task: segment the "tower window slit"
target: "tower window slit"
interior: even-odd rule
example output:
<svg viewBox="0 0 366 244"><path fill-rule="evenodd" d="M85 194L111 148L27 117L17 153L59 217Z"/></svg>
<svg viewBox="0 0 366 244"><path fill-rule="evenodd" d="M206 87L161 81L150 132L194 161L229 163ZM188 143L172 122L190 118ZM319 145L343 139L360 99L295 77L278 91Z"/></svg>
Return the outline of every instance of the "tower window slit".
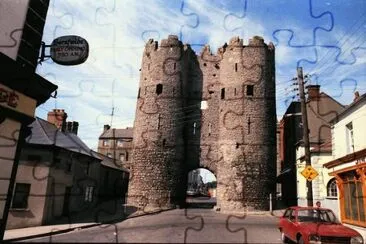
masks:
<svg viewBox="0 0 366 244"><path fill-rule="evenodd" d="M250 134L250 127L252 122L250 120L250 116L248 119L247 125L248 123L248 134Z"/></svg>
<svg viewBox="0 0 366 244"><path fill-rule="evenodd" d="M139 88L138 93L137 99L138 98L140 98L140 94L141 88Z"/></svg>
<svg viewBox="0 0 366 244"><path fill-rule="evenodd" d="M247 87L246 92L247 96L253 96L254 94L254 85L247 85Z"/></svg>
<svg viewBox="0 0 366 244"><path fill-rule="evenodd" d="M236 62L235 64L235 72L237 72L237 71L238 66Z"/></svg>
<svg viewBox="0 0 366 244"><path fill-rule="evenodd" d="M210 136L211 135L212 125L210 122L208 125L208 135Z"/></svg>
<svg viewBox="0 0 366 244"><path fill-rule="evenodd" d="M159 95L162 93L163 89L163 85L162 84L158 84L156 87L156 94Z"/></svg>
<svg viewBox="0 0 366 244"><path fill-rule="evenodd" d="M158 127L157 125L158 129L157 127L158 131L160 128L161 116L159 113L158 118Z"/></svg>
<svg viewBox="0 0 366 244"><path fill-rule="evenodd" d="M174 70L176 70L176 63L174 63Z"/></svg>

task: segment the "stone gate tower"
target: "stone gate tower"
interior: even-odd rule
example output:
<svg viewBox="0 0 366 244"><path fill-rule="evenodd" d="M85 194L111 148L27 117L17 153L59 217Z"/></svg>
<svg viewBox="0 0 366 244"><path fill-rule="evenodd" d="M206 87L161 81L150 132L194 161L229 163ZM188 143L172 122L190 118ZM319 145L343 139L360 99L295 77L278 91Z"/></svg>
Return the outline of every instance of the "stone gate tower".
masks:
<svg viewBox="0 0 366 244"><path fill-rule="evenodd" d="M183 83L185 64L184 60L185 48L176 36L169 36L169 38L161 41L160 45L151 39L146 45L143 56L134 127L133 142L133 160L128 193L128 204L139 206L145 210L157 208L169 208L178 203L185 193L184 184L183 164L184 160L184 145L183 136L184 125L181 121L184 98Z"/></svg>
<svg viewBox="0 0 366 244"><path fill-rule="evenodd" d="M268 47L260 37L253 37L247 46L243 46L243 41L238 38L232 38L222 55L220 70L219 135L219 147L222 154L222 160L217 164L218 169L217 180L218 184L217 193L217 202L222 210L234 211L262 209L268 209L269 203L269 194L273 192L275 184L276 127L275 88L274 48L271 43Z"/></svg>
<svg viewBox="0 0 366 244"><path fill-rule="evenodd" d="M154 208L169 208L185 199L187 172L193 168L204 167L212 171L217 176L217 204L223 211L268 210L269 194L274 192L276 171L276 122L274 44L266 45L261 37L253 37L247 46L243 45L243 40L236 37L231 39L229 43L221 47L215 55L211 54L209 45L197 57L188 45L183 45L176 36L170 36L159 44L150 39L144 50L134 126L133 149L128 196L128 203L145 209ZM201 110L201 101L207 107Z"/></svg>

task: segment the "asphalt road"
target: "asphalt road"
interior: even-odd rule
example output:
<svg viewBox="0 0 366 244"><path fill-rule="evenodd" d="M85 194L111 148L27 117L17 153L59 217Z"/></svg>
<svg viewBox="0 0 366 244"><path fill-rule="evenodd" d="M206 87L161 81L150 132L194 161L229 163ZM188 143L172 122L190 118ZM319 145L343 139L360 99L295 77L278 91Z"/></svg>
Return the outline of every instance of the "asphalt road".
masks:
<svg viewBox="0 0 366 244"><path fill-rule="evenodd" d="M159 243L281 243L279 232L276 227L277 221L276 217L264 215L251 215L242 217L233 215L227 215L216 212L211 209L177 209L156 214L128 219L119 223L111 225L104 225L87 229L47 237L28 240L25 242L112 242L119 243L123 242L144 243L148 242Z"/></svg>

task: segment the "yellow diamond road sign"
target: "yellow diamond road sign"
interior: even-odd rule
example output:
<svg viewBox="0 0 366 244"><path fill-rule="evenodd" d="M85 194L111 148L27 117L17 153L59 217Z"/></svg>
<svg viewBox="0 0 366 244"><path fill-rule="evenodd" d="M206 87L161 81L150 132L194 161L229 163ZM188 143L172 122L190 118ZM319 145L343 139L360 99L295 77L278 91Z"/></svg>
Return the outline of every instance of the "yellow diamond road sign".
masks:
<svg viewBox="0 0 366 244"><path fill-rule="evenodd" d="M318 176L318 172L312 167L310 165L306 166L304 170L300 173L309 181L313 180L314 178Z"/></svg>

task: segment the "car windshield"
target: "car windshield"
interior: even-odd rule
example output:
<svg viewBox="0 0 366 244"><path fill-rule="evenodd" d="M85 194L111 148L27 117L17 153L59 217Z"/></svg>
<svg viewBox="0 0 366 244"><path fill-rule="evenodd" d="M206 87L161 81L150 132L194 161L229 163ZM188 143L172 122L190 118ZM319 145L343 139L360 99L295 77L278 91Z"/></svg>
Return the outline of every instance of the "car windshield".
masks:
<svg viewBox="0 0 366 244"><path fill-rule="evenodd" d="M331 210L325 210L311 209L307 209L305 210L299 210L298 213L298 221L301 222L312 222L331 223L339 223L339 222L334 214Z"/></svg>

